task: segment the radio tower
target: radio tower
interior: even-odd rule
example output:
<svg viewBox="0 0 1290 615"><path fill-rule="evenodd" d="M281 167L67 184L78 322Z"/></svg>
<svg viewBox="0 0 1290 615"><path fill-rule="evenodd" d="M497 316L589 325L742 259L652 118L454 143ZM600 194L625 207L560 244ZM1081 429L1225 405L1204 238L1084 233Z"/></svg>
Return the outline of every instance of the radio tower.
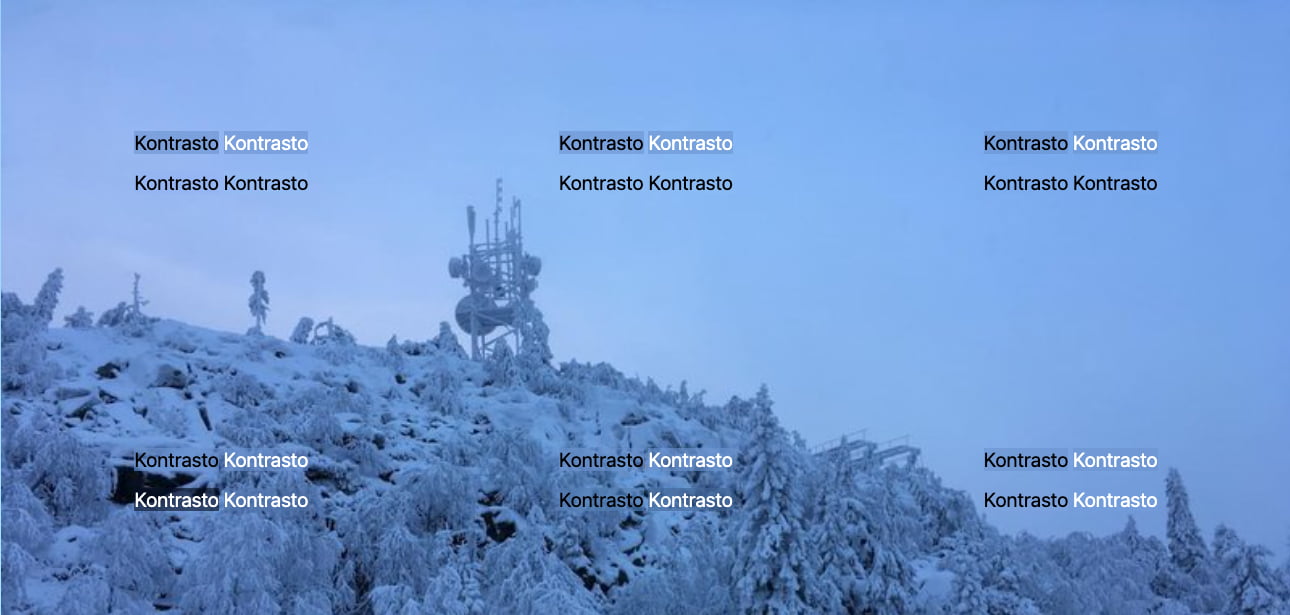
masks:
<svg viewBox="0 0 1290 615"><path fill-rule="evenodd" d="M460 328L471 336L471 357L477 361L486 358L498 342L509 343L517 352L527 340L523 336L533 334L537 313L530 296L537 286L536 276L541 272L541 259L524 252L522 238L522 216L521 201L514 197L504 221L502 179L496 182L496 200L492 220L484 219L484 237L481 242L476 240L476 212L473 206L467 206L467 223L470 243L467 254L449 259L449 273L452 278L462 280L469 293L457 303L455 319Z"/></svg>

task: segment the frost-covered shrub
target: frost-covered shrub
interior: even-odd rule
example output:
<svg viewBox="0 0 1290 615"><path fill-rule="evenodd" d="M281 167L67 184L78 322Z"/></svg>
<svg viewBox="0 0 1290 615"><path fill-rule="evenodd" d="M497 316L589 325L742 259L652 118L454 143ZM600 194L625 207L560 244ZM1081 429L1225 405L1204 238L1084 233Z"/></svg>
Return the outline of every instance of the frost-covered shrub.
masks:
<svg viewBox="0 0 1290 615"><path fill-rule="evenodd" d="M301 317L294 329L289 339L292 342L300 344L306 344L310 342L310 338L313 332L314 326L314 322L312 318L306 317Z"/></svg>
<svg viewBox="0 0 1290 615"><path fill-rule="evenodd" d="M560 364L559 372L561 376L574 381L600 385L619 390L626 389L628 379L619 371L612 366L604 362L593 365L573 360Z"/></svg>
<svg viewBox="0 0 1290 615"><path fill-rule="evenodd" d="M402 585L412 588L416 592L423 591L426 578L425 572L431 565L429 542L426 538L413 534L403 523L385 528L376 546L376 556L372 573L372 580L379 585Z"/></svg>
<svg viewBox="0 0 1290 615"><path fill-rule="evenodd" d="M228 403L241 408L257 407L263 402L273 398L273 392L253 376L245 371L236 373L225 374L217 378L214 385L215 391Z"/></svg>
<svg viewBox="0 0 1290 615"><path fill-rule="evenodd" d="M5 391L21 391L33 394L43 392L59 374L57 367L46 361L45 334L57 302L58 294L62 284L61 270L54 270L42 287L33 305L26 305L13 293L3 293L0 297L0 387Z"/></svg>
<svg viewBox="0 0 1290 615"><path fill-rule="evenodd" d="M445 416L458 416L463 412L464 406L461 397L461 377L456 371L441 369L432 372L422 380L413 385L412 390L425 404L430 411Z"/></svg>
<svg viewBox="0 0 1290 615"><path fill-rule="evenodd" d="M493 345L489 356L485 362L485 367L489 380L495 387L508 387L519 383L522 379L519 365L509 346L504 339L496 341Z"/></svg>
<svg viewBox="0 0 1290 615"><path fill-rule="evenodd" d="M65 325L67 328L81 329L91 328L94 324L93 313L88 311L82 306L78 306L77 310L70 315L64 317Z"/></svg>
<svg viewBox="0 0 1290 615"><path fill-rule="evenodd" d="M29 463L45 440L45 434L58 429L54 418L57 414L55 406L33 404L24 408L23 412L28 421L21 423L11 412L17 404L5 407L6 413L3 419L2 430L4 441L4 461L10 468L19 468Z"/></svg>
<svg viewBox="0 0 1290 615"><path fill-rule="evenodd" d="M564 615L589 615L602 612L596 595L584 587L580 579L560 560L546 550L541 530L546 525L539 512L530 513L529 521L514 537L489 549L484 564L488 581L485 594L490 610L521 615L558 612Z"/></svg>
<svg viewBox="0 0 1290 615"><path fill-rule="evenodd" d="M465 358L466 354L450 325L446 322L441 322L438 335L434 339L432 343L441 353L460 358Z"/></svg>
<svg viewBox="0 0 1290 615"><path fill-rule="evenodd" d="M98 326L103 327L120 327L126 323L129 306L124 302L119 302L117 305L104 311L100 316L98 322Z"/></svg>
<svg viewBox="0 0 1290 615"><path fill-rule="evenodd" d="M329 318L328 320L318 323L314 328L313 333L313 343L320 344L354 345L356 341L353 335L346 329L334 323L333 319Z"/></svg>
<svg viewBox="0 0 1290 615"><path fill-rule="evenodd" d="M734 613L730 591L731 581L729 574L731 559L729 539L701 518L687 525L678 536L660 538L661 544L655 545L653 564L634 572L629 583L614 592L614 603L607 612L616 615L638 614L647 615L665 615L682 612L704 615L725 615Z"/></svg>
<svg viewBox="0 0 1290 615"><path fill-rule="evenodd" d="M67 431L54 431L43 438L29 463L22 468L28 484L35 495L45 502L56 518L65 523L87 523L95 521L103 514L113 481L112 473L105 463L106 455L83 444Z"/></svg>
<svg viewBox="0 0 1290 615"><path fill-rule="evenodd" d="M587 398L587 391L582 384L565 378L551 368L544 366L531 372L525 379L526 384L530 391L538 395L553 397L579 404L584 403Z"/></svg>
<svg viewBox="0 0 1290 615"><path fill-rule="evenodd" d="M429 581L422 602L428 612L446 615L481 615L490 612L483 598L481 584L481 573L479 564L466 550L463 555L446 562Z"/></svg>
<svg viewBox="0 0 1290 615"><path fill-rule="evenodd" d="M94 566L81 571L65 583L65 590L55 612L61 615L98 615L108 611L108 606L112 601L112 590L105 577L105 572L102 566Z"/></svg>
<svg viewBox="0 0 1290 615"><path fill-rule="evenodd" d="M494 482L490 487L499 491L503 504L515 511L529 510L534 507L545 507L555 496L555 480L557 476L551 456L545 454L540 444L527 433L520 430L498 432L485 446L485 457L490 465L489 475Z"/></svg>
<svg viewBox="0 0 1290 615"><path fill-rule="evenodd" d="M252 448L262 447L279 441L276 422L262 411L240 408L235 412L219 426L219 432L231 442L241 447Z"/></svg>
<svg viewBox="0 0 1290 615"><path fill-rule="evenodd" d="M0 544L0 607L6 613L18 612L18 607L25 602L27 597L25 581L29 570L37 564L36 558L28 551L19 545L6 541Z"/></svg>
<svg viewBox="0 0 1290 615"><path fill-rule="evenodd" d="M52 537L52 520L45 505L30 489L19 472L5 467L2 478L3 484L0 488L0 496L3 500L3 522L0 526L1 542L19 546L29 553L43 550Z"/></svg>
<svg viewBox="0 0 1290 615"><path fill-rule="evenodd" d="M553 356L549 346L549 329L545 323L540 310L535 307L531 302L526 302L521 306L522 310L520 332L520 342L516 357L531 370L547 366Z"/></svg>
<svg viewBox="0 0 1290 615"><path fill-rule="evenodd" d="M398 343L397 352L402 355L411 356L425 356L431 354L436 349L433 341L429 342L420 342L409 340L404 340ZM394 349L389 350L394 351Z"/></svg>
<svg viewBox="0 0 1290 615"><path fill-rule="evenodd" d="M111 308L104 311L99 317L98 326L110 328L114 328L131 337L142 337L151 331L156 319L148 316L142 312L142 307L149 302L142 299L138 290L139 277L136 273L132 302L128 303L123 301Z"/></svg>
<svg viewBox="0 0 1290 615"><path fill-rule="evenodd" d="M374 442L380 436L367 426L362 426L352 433L341 436L340 450L333 452L338 461L348 460L368 474L374 475L385 470L385 464L380 451Z"/></svg>
<svg viewBox="0 0 1290 615"><path fill-rule="evenodd" d="M164 530L159 523L162 518L126 510L120 510L108 517L94 537L89 549L95 560L105 566L106 581L113 590L114 600L119 593L125 592L136 598L138 602L150 605L155 598L170 591L176 578L167 553L156 536Z"/></svg>
<svg viewBox="0 0 1290 615"><path fill-rule="evenodd" d="M161 341L161 345L168 348L172 348L180 352L187 354L191 354L197 351L198 347L198 341L189 333L184 329L176 329L169 332Z"/></svg>
<svg viewBox="0 0 1290 615"><path fill-rule="evenodd" d="M269 414L284 424L308 415L321 414L333 415L339 412L360 412L362 407L356 396L347 392L340 383L327 381L324 386L312 386L294 395L269 402L265 406ZM319 378L326 378L326 373Z"/></svg>
<svg viewBox="0 0 1290 615"><path fill-rule="evenodd" d="M203 517L200 535L204 538L184 569L178 593L180 606L186 613L280 613L283 583L277 568L282 558L286 535L283 528L257 511L227 510Z"/></svg>
<svg viewBox="0 0 1290 615"><path fill-rule="evenodd" d="M380 491L368 489L359 491L354 497L350 506L341 509L337 514L336 528L356 575L370 582L374 576L380 538L385 529L404 524L411 517L409 496L401 491Z"/></svg>
<svg viewBox="0 0 1290 615"><path fill-rule="evenodd" d="M114 307L104 311L99 317L98 324L101 327L115 328L132 337L142 337L151 331L156 319L145 315L141 308L149 303L142 298L139 291L140 276L136 273L131 302L120 302Z"/></svg>
<svg viewBox="0 0 1290 615"><path fill-rule="evenodd" d="M472 469L433 461L424 464L416 464L406 468L396 475L395 480L410 496L412 518L408 523L417 531L431 533L447 529L461 529L470 527L474 522L477 513L479 495Z"/></svg>
<svg viewBox="0 0 1290 615"><path fill-rule="evenodd" d="M312 343L319 346L318 355L334 365L343 365L353 362L357 353L356 341L353 335L347 330L336 324L330 319L315 326L313 334Z"/></svg>
<svg viewBox="0 0 1290 615"><path fill-rule="evenodd" d="M320 412L301 416L293 425L297 440L310 445L319 450L326 450L330 447L340 445L344 436L344 430L333 413Z"/></svg>
<svg viewBox="0 0 1290 615"><path fill-rule="evenodd" d="M4 344L0 354L0 384L4 391L20 391L31 394L38 394L49 388L60 373L56 365L48 361L43 333L35 333L28 337Z"/></svg>
<svg viewBox="0 0 1290 615"><path fill-rule="evenodd" d="M148 406L147 421L158 428L161 432L174 437L184 437L189 435L190 422L188 417L180 406L168 403L158 403Z"/></svg>
<svg viewBox="0 0 1290 615"><path fill-rule="evenodd" d="M266 406L270 415L276 418L291 434L294 441L310 445L321 451L328 450L332 447L341 445L345 434L335 415L341 412L359 412L362 407L356 396L348 393L343 389L329 387L309 389L300 394L288 399L271 403Z"/></svg>

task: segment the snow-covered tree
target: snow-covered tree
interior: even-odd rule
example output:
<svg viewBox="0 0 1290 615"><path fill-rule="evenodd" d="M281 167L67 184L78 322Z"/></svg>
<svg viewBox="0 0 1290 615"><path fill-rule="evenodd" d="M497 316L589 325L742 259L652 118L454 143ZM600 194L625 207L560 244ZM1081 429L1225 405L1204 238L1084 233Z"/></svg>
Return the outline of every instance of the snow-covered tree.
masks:
<svg viewBox="0 0 1290 615"><path fill-rule="evenodd" d="M0 584L0 605L5 613L18 612L17 606L26 600L26 587L25 580L29 572L38 565L38 559L32 554L42 552L49 543L52 535L52 519L42 501L36 497L21 478L21 474L9 467L9 461L6 457L0 485L0 502L3 506L0 516L4 519L0 527ZM14 428L12 423L5 424L6 439ZM5 451L6 455L12 452L11 444Z"/></svg>
<svg viewBox="0 0 1290 615"><path fill-rule="evenodd" d="M316 344L327 345L352 346L356 344L356 340L353 335L346 329L335 323L333 318L330 318L317 324L313 329L312 343ZM302 324L306 319L301 319Z"/></svg>
<svg viewBox="0 0 1290 615"><path fill-rule="evenodd" d="M986 594L983 563L981 557L980 540L962 533L947 538L942 565L955 574L950 614L959 615L988 615L988 598Z"/></svg>
<svg viewBox="0 0 1290 615"><path fill-rule="evenodd" d="M517 356L527 369L531 370L548 365L553 355L549 347L549 329L545 323L541 311L530 302L525 302L523 309L520 330L520 343Z"/></svg>
<svg viewBox="0 0 1290 615"><path fill-rule="evenodd" d="M106 499L112 488L112 475L105 462L106 457L99 451L82 443L78 438L67 431L55 429L52 433L42 433L29 463L23 469L28 484L33 492L45 502L55 517L65 523L78 523L87 524L98 520L105 513Z"/></svg>
<svg viewBox="0 0 1290 615"><path fill-rule="evenodd" d="M530 510L526 521L514 536L488 550L484 568L488 571L489 579L486 596L490 612L529 615L556 613L563 615L592 615L601 611L595 595L586 589L576 575L560 560L547 550L542 530L547 524L539 509Z"/></svg>
<svg viewBox="0 0 1290 615"><path fill-rule="evenodd" d="M141 275L135 272L132 293L132 312L137 315L142 315L142 307L150 302L143 299L140 292L140 287Z"/></svg>
<svg viewBox="0 0 1290 615"><path fill-rule="evenodd" d="M44 331L36 320L24 314L11 315L4 316L0 329L3 328L6 340L3 344L0 359L0 382L4 391L22 391L37 393L44 391L58 374L57 366L47 360Z"/></svg>
<svg viewBox="0 0 1290 615"><path fill-rule="evenodd" d="M452 356L460 358L465 358L466 354L450 324L444 320L440 322L438 335L434 338L433 343L440 351Z"/></svg>
<svg viewBox="0 0 1290 615"><path fill-rule="evenodd" d="M396 483L411 497L410 525L416 532L433 533L442 530L471 527L477 516L479 493L471 468L459 468L435 459L425 463L411 463L395 475Z"/></svg>
<svg viewBox="0 0 1290 615"><path fill-rule="evenodd" d="M58 603L55 612L65 615L97 615L111 611L112 591L105 577L104 567L93 565L79 570L66 581L65 590ZM119 608L116 612L123 612Z"/></svg>
<svg viewBox="0 0 1290 615"><path fill-rule="evenodd" d="M83 306L79 306L73 314L69 315L64 318L65 326L69 328L80 329L90 328L94 325L93 313L88 311Z"/></svg>
<svg viewBox="0 0 1290 615"><path fill-rule="evenodd" d="M876 615L896 615L909 612L913 607L913 601L917 588L913 569L902 553L894 547L880 542L874 545L873 563L867 574L862 597L865 608L864 612ZM1022 615L1028 611L1015 609L1007 612Z"/></svg>
<svg viewBox="0 0 1290 615"><path fill-rule="evenodd" d="M1208 559L1208 554L1203 538L1190 510L1189 498L1179 473L1176 469L1170 468L1166 480L1167 514L1166 532L1170 555L1173 562L1182 571L1191 574Z"/></svg>
<svg viewBox="0 0 1290 615"><path fill-rule="evenodd" d="M1250 545L1241 540L1234 531L1222 524L1216 530L1213 546L1221 585L1226 598L1226 606L1224 613L1235 615L1265 615L1282 614L1290 611L1290 605L1286 601L1287 589L1265 560L1272 554L1262 545Z"/></svg>
<svg viewBox="0 0 1290 615"><path fill-rule="evenodd" d="M763 385L755 403L754 428L740 456L741 472L739 493L743 510L739 525L735 559L735 595L740 608L743 612L760 614L801 613L813 610L809 602L811 584L815 582L804 524L800 469L787 436L770 410L769 394Z"/></svg>
<svg viewBox="0 0 1290 615"><path fill-rule="evenodd" d="M105 569L105 580L112 589L112 601L115 606L123 608L150 606L161 595L169 592L176 579L175 571L161 541L156 540L156 535L164 531L158 522L160 518L125 510L120 510L108 517L90 545L90 552Z"/></svg>
<svg viewBox="0 0 1290 615"><path fill-rule="evenodd" d="M31 568L35 566L37 562L36 558L27 550L15 544L6 541L0 544L0 607L6 613L18 612L19 607L26 601L27 595L25 582Z"/></svg>
<svg viewBox="0 0 1290 615"><path fill-rule="evenodd" d="M508 387L517 384L521 381L521 371L514 355L505 339L499 339L491 344L491 350L486 360L486 368L490 379L495 386Z"/></svg>
<svg viewBox="0 0 1290 615"><path fill-rule="evenodd" d="M120 302L114 307L104 311L99 317L98 325L102 327L114 327L133 337L143 337L147 332L155 319L147 316L142 312L142 308L150 302L143 299L139 288L141 276L135 272L132 292L132 298L130 303Z"/></svg>
<svg viewBox="0 0 1290 615"><path fill-rule="evenodd" d="M695 615L732 615L737 612L731 600L730 571L732 560L729 537L723 534L719 522L709 516L699 516L684 527L679 535L665 534L654 547L653 565L634 572L628 584L616 590L614 603L609 611L614 615L671 615L677 613L691 613Z"/></svg>
<svg viewBox="0 0 1290 615"><path fill-rule="evenodd" d="M285 534L280 526L257 511L223 511L203 518L202 541L197 552L190 557L181 577L181 587L178 593L180 606L186 612L257 613L280 613L282 608L282 583L276 568L285 540Z"/></svg>
<svg viewBox="0 0 1290 615"><path fill-rule="evenodd" d="M57 268L51 272L42 286L35 299L33 306L36 315L46 326L51 322L58 303L58 299L63 285L63 273L61 268Z"/></svg>
<svg viewBox="0 0 1290 615"><path fill-rule="evenodd" d="M306 344L310 342L310 337L313 332L315 324L312 318L306 317L301 317L294 329L289 339L295 343L302 344Z"/></svg>
<svg viewBox="0 0 1290 615"><path fill-rule="evenodd" d="M253 290L248 300L248 307L255 321L254 331L258 333L262 331L262 325L266 321L269 308L270 298L265 286L265 274L261 271L256 270L252 275L250 281Z"/></svg>
<svg viewBox="0 0 1290 615"><path fill-rule="evenodd" d="M56 307L63 280L62 269L57 269L50 273L37 295L34 304L26 305L13 293L4 293L0 298L0 343L3 347L0 365L0 388L6 391L24 390L34 392L43 391L57 375L57 367L46 361L45 334Z"/></svg>
<svg viewBox="0 0 1290 615"><path fill-rule="evenodd" d="M819 560L817 595L813 600L816 607L829 612L859 612L864 599L867 573L866 562L872 563L872 547L868 523L856 492L857 488L855 474L842 446L823 463L822 483L817 490L819 497L816 505L818 520L812 524L811 542Z"/></svg>
<svg viewBox="0 0 1290 615"><path fill-rule="evenodd" d="M430 578L422 602L428 612L445 615L481 615L490 612L489 606L485 604L480 581L481 574L478 563L466 548L461 554L442 565L434 576Z"/></svg>
<svg viewBox="0 0 1290 615"><path fill-rule="evenodd" d="M101 327L117 327L124 324L128 313L129 307L125 302L119 302L117 305L102 312L99 317L97 324Z"/></svg>

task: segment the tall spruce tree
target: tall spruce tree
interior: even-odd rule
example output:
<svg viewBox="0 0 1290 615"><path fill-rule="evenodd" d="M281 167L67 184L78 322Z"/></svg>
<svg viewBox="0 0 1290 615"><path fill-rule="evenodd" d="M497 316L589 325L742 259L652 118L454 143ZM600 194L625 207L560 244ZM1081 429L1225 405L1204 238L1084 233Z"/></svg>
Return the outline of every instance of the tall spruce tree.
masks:
<svg viewBox="0 0 1290 615"><path fill-rule="evenodd" d="M1178 568L1187 573L1192 574L1208 559L1208 552L1196 522L1191 513L1188 495L1178 471L1170 468L1166 481L1167 515L1167 526L1166 531L1171 559Z"/></svg>
<svg viewBox="0 0 1290 615"><path fill-rule="evenodd" d="M858 496L853 468L846 454L845 439L841 447L827 455L824 465L817 504L818 519L812 530L812 544L819 556L818 569L819 587L815 601L817 607L830 612L860 612L867 573L862 551L867 549L868 525Z"/></svg>
<svg viewBox="0 0 1290 615"><path fill-rule="evenodd" d="M801 474L787 436L770 410L769 394L763 385L754 403L753 432L740 457L744 470L739 489L743 511L739 526L735 560L735 593L742 612L760 614L782 614L814 611L809 602L809 587L815 580L811 572L808 543L803 525L803 509L800 492Z"/></svg>

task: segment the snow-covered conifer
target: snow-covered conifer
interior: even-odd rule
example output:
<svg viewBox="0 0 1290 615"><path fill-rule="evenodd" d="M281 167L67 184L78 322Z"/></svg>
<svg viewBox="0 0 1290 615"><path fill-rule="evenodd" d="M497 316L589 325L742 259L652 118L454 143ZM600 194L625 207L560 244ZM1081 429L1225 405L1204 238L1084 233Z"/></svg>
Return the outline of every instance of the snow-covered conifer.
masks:
<svg viewBox="0 0 1290 615"><path fill-rule="evenodd" d="M861 553L870 549L868 524L856 493L855 473L841 446L823 463L822 484L818 490L819 500L816 505L819 518L811 527L813 549L818 553L819 565L815 607L829 612L860 612L863 598L863 590L868 572L865 567L866 557Z"/></svg>
<svg viewBox="0 0 1290 615"><path fill-rule="evenodd" d="M35 315L47 326L52 320L63 284L63 273L60 267L49 274L36 297L33 306Z"/></svg>
<svg viewBox="0 0 1290 615"><path fill-rule="evenodd" d="M313 332L315 324L312 318L306 317L301 317L294 329L289 339L295 343L302 344L306 344L310 342L310 337Z"/></svg>
<svg viewBox="0 0 1290 615"><path fill-rule="evenodd" d="M261 332L263 323L266 321L269 308L270 298L265 286L265 274L261 271L257 270L252 275L250 281L253 291L248 300L248 307L255 321L254 332Z"/></svg>
<svg viewBox="0 0 1290 615"><path fill-rule="evenodd" d="M1189 498L1179 473L1176 469L1171 468L1166 480L1167 514L1166 534L1172 560L1183 572L1192 573L1207 560L1208 554L1203 538L1190 510Z"/></svg>
<svg viewBox="0 0 1290 615"><path fill-rule="evenodd" d="M1286 613L1290 609L1286 601L1286 588L1283 583L1267 564L1266 559L1270 554L1269 550L1260 545L1250 545L1241 540L1234 531L1221 524L1216 531L1213 543L1215 560L1218 566L1219 579L1226 602L1225 613L1244 615L1269 615Z"/></svg>
<svg viewBox="0 0 1290 615"><path fill-rule="evenodd" d="M438 334L433 341L434 345L443 353L460 358L465 358L466 354L457 337L448 322L441 321Z"/></svg>
<svg viewBox="0 0 1290 615"><path fill-rule="evenodd" d="M524 313L525 317L521 319L522 324L520 328L520 344L517 354L518 358L530 369L535 369L541 366L547 366L553 356L549 346L549 329L544 321L541 311L530 303L525 306Z"/></svg>
<svg viewBox="0 0 1290 615"><path fill-rule="evenodd" d="M787 436L770 410L769 394L763 385L754 403L753 431L740 455L740 467L745 468L740 479L739 493L743 510L739 525L735 565L736 598L742 611L750 613L799 613L811 611L809 588L814 583L805 531L800 486L801 477Z"/></svg>
<svg viewBox="0 0 1290 615"><path fill-rule="evenodd" d="M490 379L495 386L508 387L519 383L521 379L520 370L514 355L505 339L499 339L492 344L490 353L486 361L486 368Z"/></svg>

